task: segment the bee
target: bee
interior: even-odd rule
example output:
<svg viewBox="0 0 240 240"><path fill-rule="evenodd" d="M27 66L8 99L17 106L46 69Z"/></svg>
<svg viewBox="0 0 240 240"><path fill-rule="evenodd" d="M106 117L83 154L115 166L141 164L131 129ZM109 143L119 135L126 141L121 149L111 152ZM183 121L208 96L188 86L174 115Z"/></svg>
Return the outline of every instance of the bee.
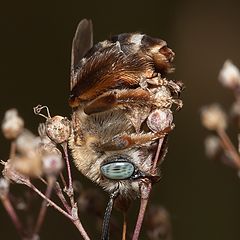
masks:
<svg viewBox="0 0 240 240"><path fill-rule="evenodd" d="M91 20L84 19L79 23L73 40L72 47L70 90L69 105L73 108L72 121L73 131L69 141L69 146L71 150L74 162L79 171L88 178L100 186L110 194L110 199L106 210L103 227L102 239L109 239L108 226L114 200L129 201L140 196L139 184L141 180L147 178L154 181L157 175L153 175L150 171L158 140L167 138L168 133L174 128L171 120L161 126L161 116L168 116L172 119L171 107L174 103L180 108L182 103L179 97L182 87L181 83L165 78L167 74L173 71L172 62L174 58L174 53L163 40L139 33L125 33L113 36L109 39L93 45L93 29ZM159 162L165 156L164 150L159 158Z"/></svg>

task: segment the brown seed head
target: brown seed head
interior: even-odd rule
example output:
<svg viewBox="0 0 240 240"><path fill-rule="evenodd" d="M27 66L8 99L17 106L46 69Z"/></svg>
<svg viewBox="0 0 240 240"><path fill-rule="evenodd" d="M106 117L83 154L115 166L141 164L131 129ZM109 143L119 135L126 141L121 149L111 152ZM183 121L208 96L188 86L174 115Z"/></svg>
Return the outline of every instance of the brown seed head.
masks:
<svg viewBox="0 0 240 240"><path fill-rule="evenodd" d="M21 117L20 118L16 109L11 109L7 111L6 111L2 124L2 129L4 136L8 139L15 139L22 131L24 127L24 122L22 118Z"/></svg>
<svg viewBox="0 0 240 240"><path fill-rule="evenodd" d="M56 143L62 143L67 141L71 133L71 126L70 121L65 117L59 116L55 116L46 120L46 132L49 138Z"/></svg>
<svg viewBox="0 0 240 240"><path fill-rule="evenodd" d="M18 152L22 154L27 155L31 152L36 150L40 142L40 138L35 136L32 132L26 129L24 129L21 134L17 137L16 142L16 147Z"/></svg>
<svg viewBox="0 0 240 240"><path fill-rule="evenodd" d="M240 73L238 68L229 60L226 60L221 70L220 71L219 76L219 80L222 84L224 86L232 89L236 87L240 87Z"/></svg>
<svg viewBox="0 0 240 240"><path fill-rule="evenodd" d="M204 145L205 143L205 149L206 155L210 158L216 157L217 153L220 151L221 147L220 141L219 138L213 135L208 136L205 140Z"/></svg>
<svg viewBox="0 0 240 240"><path fill-rule="evenodd" d="M218 104L211 104L213 105L206 106L201 109L201 119L203 126L210 130L214 130L225 129L227 126L227 117L225 113L222 109Z"/></svg>
<svg viewBox="0 0 240 240"><path fill-rule="evenodd" d="M6 197L9 191L9 182L8 180L4 178L0 178L0 199L2 199Z"/></svg>
<svg viewBox="0 0 240 240"><path fill-rule="evenodd" d="M61 170L62 170L63 166L62 156L58 154L50 154L43 156L42 160L43 162L43 172L47 175L58 175Z"/></svg>
<svg viewBox="0 0 240 240"><path fill-rule="evenodd" d="M159 132L163 130L171 125L173 121L173 115L170 109L157 109L150 113L149 117L148 115L147 123L148 127L154 132Z"/></svg>
<svg viewBox="0 0 240 240"><path fill-rule="evenodd" d="M4 164L4 168L2 172L3 176L8 180L15 183L19 184L30 185L30 182L29 177L26 176L20 173L16 170L12 160L10 159Z"/></svg>

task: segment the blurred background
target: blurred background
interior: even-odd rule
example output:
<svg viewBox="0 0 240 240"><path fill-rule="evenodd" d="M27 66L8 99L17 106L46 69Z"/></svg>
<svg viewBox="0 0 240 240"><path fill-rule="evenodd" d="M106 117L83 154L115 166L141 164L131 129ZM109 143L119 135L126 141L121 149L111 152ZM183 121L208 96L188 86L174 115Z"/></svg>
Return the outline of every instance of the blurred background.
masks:
<svg viewBox="0 0 240 240"><path fill-rule="evenodd" d="M240 18L240 1L229 0L215 1L192 1L184 0L162 1L158 0L140 1L82 1L78 0L58 1L25 1L7 1L1 3L0 14L0 26L1 30L0 47L0 117L1 120L6 110L13 107L17 108L20 114L25 120L25 125L35 133L39 122L43 120L33 114L32 108L38 104L48 105L52 115L59 114L65 116L70 116L71 111L67 103L69 92L69 77L71 44L74 33L78 23L82 18L92 18L94 27L94 38L95 42L106 39L109 35L124 32L140 31L167 41L169 46L175 51L176 55L175 61L176 71L171 77L183 81L186 87L183 94L184 106L182 110L175 115L176 128L171 134L169 144L169 152L162 168L162 178L159 184L155 185L151 198L151 203L163 205L170 212L173 230L173 238L177 240L235 240L240 239L240 180L234 170L225 166L220 162L207 159L204 152L203 142L207 132L201 125L199 118L199 110L201 106L213 102L220 102L228 110L233 100L231 93L220 85L217 79L219 71L226 59L231 59L236 65L240 66L240 30L239 26ZM76 230L64 217L50 209L45 224L42 229L42 239L67 239L80 239ZM0 239L18 239L15 230L1 205L0 206ZM0 159L7 159L10 145L0 134ZM79 179L85 187L95 187L78 174L74 177ZM237 130L231 125L230 133L235 144ZM138 201L135 201L133 209L138 208ZM89 219L87 229L92 231ZM133 224L136 219L131 219Z"/></svg>

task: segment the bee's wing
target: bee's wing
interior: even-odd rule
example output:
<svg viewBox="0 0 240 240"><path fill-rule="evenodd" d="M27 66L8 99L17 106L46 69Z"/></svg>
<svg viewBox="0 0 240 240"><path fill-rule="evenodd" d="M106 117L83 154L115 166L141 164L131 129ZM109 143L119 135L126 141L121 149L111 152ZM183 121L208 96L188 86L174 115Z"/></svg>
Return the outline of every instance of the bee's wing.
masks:
<svg viewBox="0 0 240 240"><path fill-rule="evenodd" d="M73 76L77 68L80 61L90 48L92 48L93 44L93 32L92 21L90 20L84 19L83 18L78 25L75 35L73 39L72 46L71 65L71 89L72 89L74 78Z"/></svg>
<svg viewBox="0 0 240 240"><path fill-rule="evenodd" d="M71 88L69 103L72 108L78 106L81 101L90 101L94 99L104 93L113 89L123 89L131 86L138 85L139 82L142 76L150 70L152 69L152 65L150 61L146 62L144 58L139 58L136 54L132 54L127 56L121 51L119 49L118 43L110 43L108 46L104 47L98 51L94 52L87 60L84 64L82 68L78 71L75 77L75 81L72 90Z"/></svg>

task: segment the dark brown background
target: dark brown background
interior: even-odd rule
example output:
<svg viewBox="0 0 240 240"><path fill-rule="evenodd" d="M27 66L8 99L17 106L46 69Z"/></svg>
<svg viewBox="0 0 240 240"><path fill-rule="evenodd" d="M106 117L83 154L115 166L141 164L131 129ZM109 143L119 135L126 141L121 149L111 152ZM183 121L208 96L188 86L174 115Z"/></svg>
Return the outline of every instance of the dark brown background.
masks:
<svg viewBox="0 0 240 240"><path fill-rule="evenodd" d="M102 40L111 34L134 31L141 31L150 35L165 39L176 53L176 69L175 78L183 81L187 87L184 93L184 109L176 114L175 122L177 126L170 138L170 150L162 169L163 175L160 184L156 185L152 197L152 202L164 205L169 211L172 217L174 240L240 240L240 181L233 170L213 161L208 160L204 155L203 140L207 132L202 128L199 119L199 110L202 105L216 101L221 102L227 108L231 105L232 97L230 92L222 88L217 81L218 72L226 58L230 58L240 67L240 30L239 26L240 18L239 1L228 0L222 1L152 1L78 1L74 0L62 1L9 1L1 4L0 11L0 27L1 31L0 42L0 118L2 119L4 112L11 107L16 107L24 118L28 127L35 132L39 121L38 117L33 115L32 107L40 103L49 105L52 115L57 114L69 116L70 110L67 104L69 84L69 73L71 42L78 21L85 17L93 19L94 26L95 42ZM76 230L61 216L50 209L47 221L42 230L42 239L80 239ZM0 205L0 239L18 239L14 229L3 208ZM0 134L0 155L2 159L6 159L8 154L9 146L8 142ZM92 226L87 226L88 230L92 230ZM235 142L236 134L232 134Z"/></svg>

